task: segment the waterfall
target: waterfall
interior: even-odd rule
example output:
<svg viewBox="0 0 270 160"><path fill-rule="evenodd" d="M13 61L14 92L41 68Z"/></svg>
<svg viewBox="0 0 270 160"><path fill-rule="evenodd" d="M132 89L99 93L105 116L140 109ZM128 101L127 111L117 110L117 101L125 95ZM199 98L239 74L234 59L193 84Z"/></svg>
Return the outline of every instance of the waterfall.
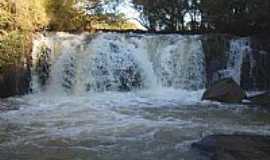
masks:
<svg viewBox="0 0 270 160"><path fill-rule="evenodd" d="M249 67L252 69L250 69L251 71L255 64L251 53L250 43L250 39L248 38L241 38L239 39L234 39L230 40L230 45L228 53L228 58L227 62L226 69L222 70L219 71L219 79L221 78L225 78L229 77L233 78L240 86L242 80L245 81L242 78L243 64L245 59L248 58L250 62L251 62ZM252 77L252 72L249 72L250 76Z"/></svg>
<svg viewBox="0 0 270 160"><path fill-rule="evenodd" d="M49 91L53 92L79 94L86 92L115 91L126 91L144 89L152 89L169 88L195 90L201 89L205 87L205 81L204 56L200 36L164 35L139 34L131 33L126 34L110 33L101 33L91 34L85 33L78 35L63 33L47 33L47 35L40 35L34 42L33 51L32 88L35 92L44 91Z"/></svg>
<svg viewBox="0 0 270 160"><path fill-rule="evenodd" d="M241 38L243 39L232 40L230 43L230 54L227 66L227 68L230 72L231 75L235 81L239 84L241 83L241 76L242 66L243 62L246 57L251 55L250 52L250 40L246 38Z"/></svg>

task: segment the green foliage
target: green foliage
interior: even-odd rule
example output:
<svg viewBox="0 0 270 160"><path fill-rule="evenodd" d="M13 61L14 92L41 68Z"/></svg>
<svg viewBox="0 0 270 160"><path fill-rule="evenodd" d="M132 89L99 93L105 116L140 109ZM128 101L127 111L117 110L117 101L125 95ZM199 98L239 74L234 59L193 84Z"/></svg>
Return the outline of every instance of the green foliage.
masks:
<svg viewBox="0 0 270 160"><path fill-rule="evenodd" d="M144 26L150 30L156 30L175 31L185 30L185 24L184 19L185 15L189 12L189 8L190 8L188 1L190 0L169 0L171 1L165 0L134 0L135 4L139 8L143 7L143 11L142 18L140 19L145 19L144 24ZM192 11L194 10L190 10L190 12Z"/></svg>
<svg viewBox="0 0 270 160"><path fill-rule="evenodd" d="M28 31L33 31L43 27L47 25L48 23L48 19L45 10L44 4L45 0L16 0L16 2L15 2L8 0L0 0L0 7L1 5L0 12L0 30L7 32L15 30Z"/></svg>
<svg viewBox="0 0 270 160"><path fill-rule="evenodd" d="M30 45L28 44L29 40L28 35L25 33L17 31L12 31L14 32L10 32L4 36L2 38L0 41L0 54L1 52L0 59L0 72L4 70L7 67L11 65L18 64L22 63L24 60L24 55L30 50L26 48Z"/></svg>
<svg viewBox="0 0 270 160"><path fill-rule="evenodd" d="M86 29L91 30L96 30L100 29L109 30L123 30L136 29L137 27L135 24L128 21L127 21L123 15L119 15L109 14L108 13L105 15L100 15L88 17L88 22L91 22L86 24Z"/></svg>
<svg viewBox="0 0 270 160"><path fill-rule="evenodd" d="M41 28L42 28L48 24L48 18L45 12L45 8L46 9L44 6L45 4L45 0L16 0L16 5L15 3L16 9L16 22L15 24L16 28L17 28L24 31L33 31L38 30Z"/></svg>
<svg viewBox="0 0 270 160"><path fill-rule="evenodd" d="M270 24L270 0L169 0L134 0L135 5L139 8L143 7L143 14L142 16L145 20L145 26L151 30L159 29L172 32L177 31L206 32L215 32L228 33L240 35L246 35L269 32Z"/></svg>
<svg viewBox="0 0 270 160"><path fill-rule="evenodd" d="M31 40L32 32L38 30L42 28L48 24L48 19L45 10L44 4L45 0L18 0L14 1L8 0L0 0L0 60L0 73L7 67L12 65L21 64L25 63L23 59L27 56L26 54L30 52L31 48Z"/></svg>
<svg viewBox="0 0 270 160"><path fill-rule="evenodd" d="M81 11L75 8L76 2L76 0L48 0L46 7L47 16L48 15L50 20L49 27L50 30L59 31L75 31L79 29L85 25L86 17L86 15Z"/></svg>
<svg viewBox="0 0 270 160"><path fill-rule="evenodd" d="M131 23L126 22L123 16L111 14L105 14L98 12L92 15L88 15L82 10L75 5L80 1L89 1L95 4L92 9L99 6L101 0L0 0L0 72L8 66L21 63L26 63L22 60L31 52L31 40L34 32L46 29L54 31L63 31L72 32L91 31L97 29L133 29L137 27Z"/></svg>
<svg viewBox="0 0 270 160"><path fill-rule="evenodd" d="M0 9L0 32L3 34L7 32L7 31L12 29L12 23L13 25L15 20L11 13L6 10L2 9Z"/></svg>
<svg viewBox="0 0 270 160"><path fill-rule="evenodd" d="M202 7L209 24L216 30L219 32L226 32L242 34L261 33L267 31L270 26L270 2L267 0L233 0L229 1L221 0L203 0L202 3Z"/></svg>

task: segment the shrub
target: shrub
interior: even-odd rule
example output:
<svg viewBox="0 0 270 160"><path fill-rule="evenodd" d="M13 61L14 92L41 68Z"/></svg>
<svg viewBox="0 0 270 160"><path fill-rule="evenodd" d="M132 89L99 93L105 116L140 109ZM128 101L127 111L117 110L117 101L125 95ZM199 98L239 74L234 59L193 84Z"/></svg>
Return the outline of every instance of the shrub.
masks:
<svg viewBox="0 0 270 160"><path fill-rule="evenodd" d="M7 67L13 65L21 64L25 62L26 61L25 58L28 51L29 53L29 48L31 48L31 43L29 43L31 40L27 33L25 33L18 31L12 31L14 32L10 32L4 36L2 36L2 38L0 41L0 54L1 52L0 59L0 72L1 72Z"/></svg>

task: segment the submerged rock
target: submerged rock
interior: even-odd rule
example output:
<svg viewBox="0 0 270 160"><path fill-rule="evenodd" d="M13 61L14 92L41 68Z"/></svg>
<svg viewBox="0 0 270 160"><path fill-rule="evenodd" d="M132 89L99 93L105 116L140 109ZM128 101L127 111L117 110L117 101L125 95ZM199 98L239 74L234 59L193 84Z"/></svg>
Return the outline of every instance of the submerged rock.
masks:
<svg viewBox="0 0 270 160"><path fill-rule="evenodd" d="M199 153L203 156L207 157L207 159L214 160L269 160L270 158L270 138L269 136L265 136L237 135L212 135L214 136L209 136L203 139L199 142L192 144L192 149L193 149L200 152Z"/></svg>
<svg viewBox="0 0 270 160"><path fill-rule="evenodd" d="M3 112L10 111L11 110L15 110L19 109L17 106L9 104L10 103L5 102L0 100L0 113Z"/></svg>
<svg viewBox="0 0 270 160"><path fill-rule="evenodd" d="M269 105L270 107L270 91L268 92L267 92L257 95L250 97L247 99L251 101L251 103L259 105Z"/></svg>
<svg viewBox="0 0 270 160"><path fill-rule="evenodd" d="M244 90L242 90L240 86L232 79L231 78L227 78L222 80L221 80L212 85L203 95L202 99L205 100L210 100L222 102L233 103L241 103L243 99L247 98L246 97L246 94Z"/></svg>

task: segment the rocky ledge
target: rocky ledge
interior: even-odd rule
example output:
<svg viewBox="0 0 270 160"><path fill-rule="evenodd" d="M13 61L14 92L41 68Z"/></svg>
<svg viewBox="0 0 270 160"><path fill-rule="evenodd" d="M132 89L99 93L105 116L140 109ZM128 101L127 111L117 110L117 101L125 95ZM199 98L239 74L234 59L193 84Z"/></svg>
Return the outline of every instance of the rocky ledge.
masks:
<svg viewBox="0 0 270 160"><path fill-rule="evenodd" d="M270 91L260 94L248 97L248 100L251 101L252 104L256 104L258 105L270 107Z"/></svg>
<svg viewBox="0 0 270 160"><path fill-rule="evenodd" d="M194 149L197 153L197 151L207 160L269 160L270 158L270 136L243 135L213 135L207 137L196 143L192 144L192 149Z"/></svg>
<svg viewBox="0 0 270 160"><path fill-rule="evenodd" d="M206 91L203 95L202 100L209 100L222 102L227 103L241 103L247 96L245 91L231 78L226 78L219 81L218 81L206 90Z"/></svg>
<svg viewBox="0 0 270 160"><path fill-rule="evenodd" d="M18 110L20 108L16 107L16 105L12 105L7 102L5 102L0 99L0 113L3 112L14 110Z"/></svg>

